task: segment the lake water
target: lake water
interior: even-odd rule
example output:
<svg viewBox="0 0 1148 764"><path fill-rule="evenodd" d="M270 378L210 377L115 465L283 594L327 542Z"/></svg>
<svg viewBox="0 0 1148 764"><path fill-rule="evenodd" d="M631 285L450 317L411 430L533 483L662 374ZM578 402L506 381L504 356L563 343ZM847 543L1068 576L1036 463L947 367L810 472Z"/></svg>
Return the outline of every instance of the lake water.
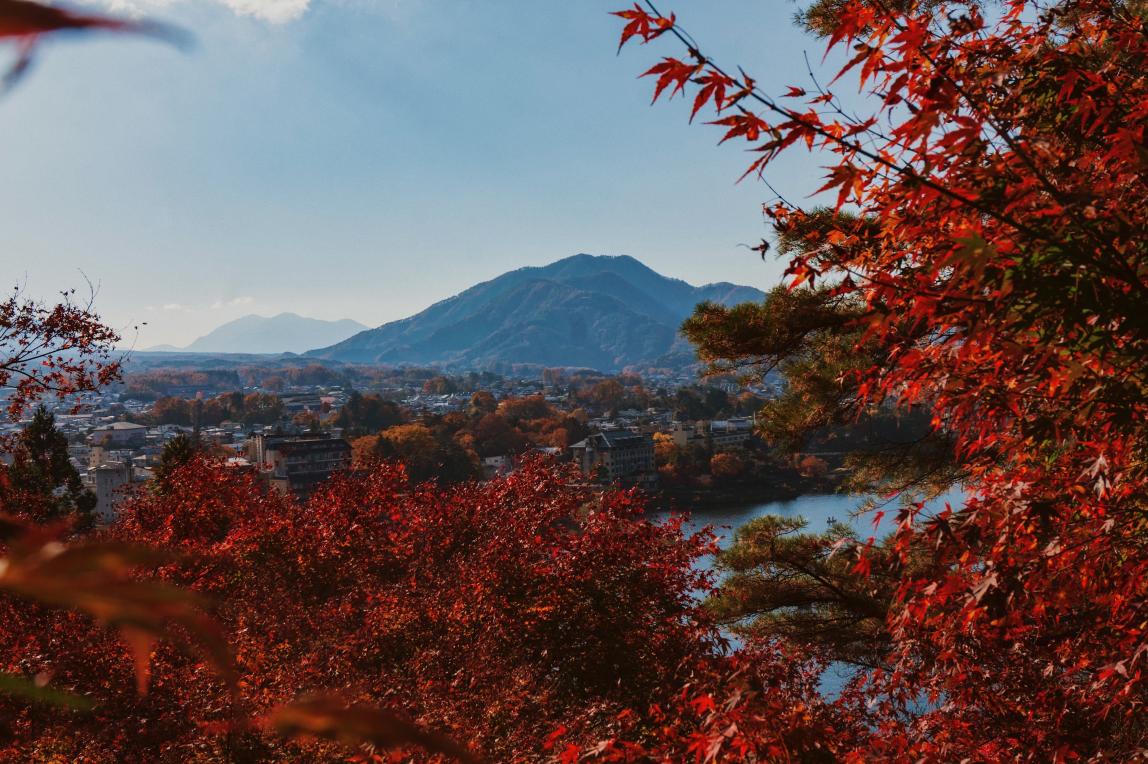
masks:
<svg viewBox="0 0 1148 764"><path fill-rule="evenodd" d="M803 496L790 500L759 503L733 507L711 508L692 511L687 527L694 530L710 525L718 536L718 544L723 549L729 547L737 529L755 518L770 514L786 517L802 517L807 523L806 532L819 533L827 530L831 521L849 524L863 540L869 536L880 537L892 532L898 506L895 500L866 514L858 514L868 497L853 495L832 494ZM836 697L855 670L845 664L831 664L822 676L819 684L821 692L828 697ZM926 510L939 511L948 503L955 506L963 502L964 494L960 487L956 487L926 505ZM698 567L709 569L712 565L712 557L706 556L698 560ZM875 528L872 521L877 509L884 509L886 514ZM734 647L740 642L733 634L728 634ZM660 520L669 514L663 512L656 515Z"/></svg>
<svg viewBox="0 0 1148 764"><path fill-rule="evenodd" d="M868 497L855 495L831 494L826 495L808 495L789 500L758 503L731 507L703 508L690 512L689 528L696 530L709 525L719 537L719 546L725 549L729 546L737 529L751 520L769 514L785 517L802 517L807 523L806 532L819 533L827 530L831 520L851 525L862 539L875 535L879 537L892 532L898 506L895 500L882 507L886 514L876 529L872 522L875 510L863 515L857 515ZM964 494L958 486L930 503L926 509L941 510L947 501L955 505L963 501ZM705 567L709 567L710 559L700 561ZM663 512L655 516L660 519L669 515Z"/></svg>

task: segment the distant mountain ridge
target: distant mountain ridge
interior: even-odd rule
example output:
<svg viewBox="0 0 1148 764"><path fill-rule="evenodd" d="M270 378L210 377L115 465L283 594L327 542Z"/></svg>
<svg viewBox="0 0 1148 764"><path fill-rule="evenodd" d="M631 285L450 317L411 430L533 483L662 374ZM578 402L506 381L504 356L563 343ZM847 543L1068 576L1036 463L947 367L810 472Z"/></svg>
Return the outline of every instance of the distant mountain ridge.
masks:
<svg viewBox="0 0 1148 764"><path fill-rule="evenodd" d="M614 372L628 366L684 366L695 360L691 346L679 335L679 326L699 302L710 301L728 305L765 299L762 291L725 282L698 287L659 274L632 257L579 254L542 267L524 267L478 284L411 317L361 332L338 343L308 352L307 356L356 363L437 365L447 368L488 368L517 364L592 368Z"/></svg>
<svg viewBox="0 0 1148 764"><path fill-rule="evenodd" d="M350 319L331 321L300 316L294 313L285 312L271 317L248 315L224 324L185 347L159 346L148 350L171 352L266 354L301 353L311 348L339 342L368 327Z"/></svg>

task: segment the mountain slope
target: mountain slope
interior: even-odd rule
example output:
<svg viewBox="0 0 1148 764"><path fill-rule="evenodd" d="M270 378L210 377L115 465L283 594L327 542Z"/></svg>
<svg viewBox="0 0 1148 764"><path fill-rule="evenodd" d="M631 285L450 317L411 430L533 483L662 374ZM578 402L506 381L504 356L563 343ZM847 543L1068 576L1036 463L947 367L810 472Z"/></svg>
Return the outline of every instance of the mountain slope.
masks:
<svg viewBox="0 0 1148 764"><path fill-rule="evenodd" d="M311 348L338 342L367 328L360 323L347 319L331 321L303 317L293 313L282 313L272 317L249 315L224 324L182 349L186 352L235 353L281 353L288 352L301 353Z"/></svg>
<svg viewBox="0 0 1148 764"><path fill-rule="evenodd" d="M695 287L683 281L664 277L631 257L576 255L542 267L531 267L514 270L433 305L414 316L362 332L329 347L312 350L307 355L348 362L403 364L433 364L458 368L489 368L502 364L585 367L614 371L632 365L680 365L693 361L692 354L680 338L677 329L698 302L709 300L726 304L764 299L764 293L752 288L725 283Z"/></svg>

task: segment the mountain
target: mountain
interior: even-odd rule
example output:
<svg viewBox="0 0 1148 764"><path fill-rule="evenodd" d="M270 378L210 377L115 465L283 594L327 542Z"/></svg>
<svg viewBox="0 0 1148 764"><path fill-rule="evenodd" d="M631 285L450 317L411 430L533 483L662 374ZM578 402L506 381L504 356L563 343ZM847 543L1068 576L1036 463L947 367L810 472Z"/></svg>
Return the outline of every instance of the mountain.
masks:
<svg viewBox="0 0 1148 764"><path fill-rule="evenodd" d="M442 301L413 316L370 329L328 347L310 351L309 356L344 362L435 365L453 368L491 368L507 364L576 367L613 371L629 366L684 366L695 360L691 346L678 334L680 325L698 303L706 300L729 305L765 298L758 289L726 283L696 286L660 275L630 256L594 256L581 254L544 266L514 270Z"/></svg>
<svg viewBox="0 0 1148 764"><path fill-rule="evenodd" d="M153 350L205 353L301 353L309 349L341 341L368 327L349 319L331 321L303 317L293 313L282 313L272 317L249 315L224 324L181 349L164 346Z"/></svg>

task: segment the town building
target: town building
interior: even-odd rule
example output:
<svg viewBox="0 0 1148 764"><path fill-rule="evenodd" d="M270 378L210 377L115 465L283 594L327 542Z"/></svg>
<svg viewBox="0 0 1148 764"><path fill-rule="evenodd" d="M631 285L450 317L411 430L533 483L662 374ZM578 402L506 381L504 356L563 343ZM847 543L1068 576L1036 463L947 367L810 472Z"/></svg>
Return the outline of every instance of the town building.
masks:
<svg viewBox="0 0 1148 764"><path fill-rule="evenodd" d="M141 447L145 444L148 430L147 426L126 422L115 422L95 428L89 436L89 443L111 449L120 449Z"/></svg>
<svg viewBox="0 0 1148 764"><path fill-rule="evenodd" d="M502 455L484 457L482 463L484 479L493 479L493 478L510 474L514 468L514 459L510 456Z"/></svg>
<svg viewBox="0 0 1148 764"><path fill-rule="evenodd" d="M754 434L754 422L749 416L724 420L702 420L695 422L672 422L671 435L676 446L683 448L696 445L715 450L730 450L744 447Z"/></svg>
<svg viewBox="0 0 1148 764"><path fill-rule="evenodd" d="M626 431L597 432L570 447L575 461L580 465L583 474L607 482L619 482L653 486L657 480L653 440L649 434L638 434Z"/></svg>
<svg viewBox="0 0 1148 764"><path fill-rule="evenodd" d="M126 492L126 487L133 483L133 469L131 463L115 462L106 462L88 471L88 485L98 498L95 509L96 521L101 524L108 524L116 518L116 505Z"/></svg>
<svg viewBox="0 0 1148 764"><path fill-rule="evenodd" d="M89 447L87 468L91 470L105 464L114 462L121 463L130 463L135 455L135 449L121 447L117 448L101 445L94 445Z"/></svg>
<svg viewBox="0 0 1148 764"><path fill-rule="evenodd" d="M247 440L247 458L258 467L259 473L274 489L282 493L291 492L304 498L310 495L316 485L328 479L336 472L351 466L351 446L346 440L321 434L307 435L272 435L256 434Z"/></svg>
<svg viewBox="0 0 1148 764"><path fill-rule="evenodd" d="M91 447L84 443L70 443L68 447L69 460L74 467L81 472L85 472L91 466L90 459Z"/></svg>

